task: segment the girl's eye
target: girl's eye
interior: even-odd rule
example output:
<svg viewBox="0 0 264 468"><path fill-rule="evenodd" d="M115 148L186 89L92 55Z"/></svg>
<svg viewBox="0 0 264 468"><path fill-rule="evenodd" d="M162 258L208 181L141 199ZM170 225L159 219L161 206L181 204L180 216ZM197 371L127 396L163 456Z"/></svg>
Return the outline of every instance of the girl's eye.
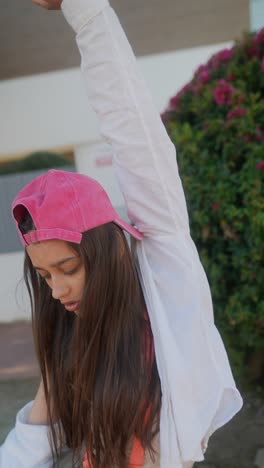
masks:
<svg viewBox="0 0 264 468"><path fill-rule="evenodd" d="M66 272L63 273L66 275L71 275L78 271L79 266L75 267L73 270Z"/></svg>
<svg viewBox="0 0 264 468"><path fill-rule="evenodd" d="M77 272L79 268L79 265L72 270L63 272L64 275L71 275ZM49 275L45 275L47 276L41 275L40 276L41 278L45 280L48 280L52 277Z"/></svg>

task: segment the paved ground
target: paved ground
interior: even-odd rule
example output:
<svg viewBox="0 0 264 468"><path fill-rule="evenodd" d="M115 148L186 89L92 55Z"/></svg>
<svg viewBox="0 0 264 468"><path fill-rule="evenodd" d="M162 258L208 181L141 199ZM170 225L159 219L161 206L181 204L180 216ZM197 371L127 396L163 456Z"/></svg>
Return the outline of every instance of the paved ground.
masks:
<svg viewBox="0 0 264 468"><path fill-rule="evenodd" d="M0 381L13 380L11 379L36 377L39 375L38 368L34 353L32 333L30 323L26 322L15 322L11 324L0 324Z"/></svg>
<svg viewBox="0 0 264 468"><path fill-rule="evenodd" d="M17 411L27 402L34 398L37 390L39 379L38 365L35 358L31 328L31 324L27 322L15 322L11 324L0 324L0 416L0 444L2 443L7 434L14 425Z"/></svg>
<svg viewBox="0 0 264 468"><path fill-rule="evenodd" d="M7 381L0 381L0 412L1 416L0 421L0 446L9 432L14 426L16 414L20 408L21 408L29 401L33 400L37 390L38 384L38 379L23 379Z"/></svg>

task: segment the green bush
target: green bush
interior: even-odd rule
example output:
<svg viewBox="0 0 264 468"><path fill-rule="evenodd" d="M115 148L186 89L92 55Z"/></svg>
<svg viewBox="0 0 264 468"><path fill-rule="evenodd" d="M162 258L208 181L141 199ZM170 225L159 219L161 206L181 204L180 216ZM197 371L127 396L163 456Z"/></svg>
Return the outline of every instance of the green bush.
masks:
<svg viewBox="0 0 264 468"><path fill-rule="evenodd" d="M225 342L235 375L246 378L250 377L249 360L255 354L264 356L264 187L263 183L264 163L264 27L260 32L247 34L231 48L216 54L205 64L200 66L191 80L170 102L162 117L171 138L177 148L177 159L185 191L190 218L191 232L196 243L211 286L215 312L215 321ZM259 365L258 378L263 364L263 359Z"/></svg>
<svg viewBox="0 0 264 468"><path fill-rule="evenodd" d="M4 175L13 173L17 173L44 169L57 168L65 166L71 164L68 157L56 153L48 152L40 152L35 152L24 158L3 163L0 164L0 175Z"/></svg>

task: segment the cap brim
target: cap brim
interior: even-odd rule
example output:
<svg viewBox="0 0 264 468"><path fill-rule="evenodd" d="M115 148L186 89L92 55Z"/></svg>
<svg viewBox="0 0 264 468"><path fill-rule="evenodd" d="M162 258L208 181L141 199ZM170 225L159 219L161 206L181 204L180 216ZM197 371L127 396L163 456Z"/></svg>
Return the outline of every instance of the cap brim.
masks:
<svg viewBox="0 0 264 468"><path fill-rule="evenodd" d="M144 235L132 226L126 222L119 218L116 218L113 222L130 234L130 235L138 240L142 240Z"/></svg>

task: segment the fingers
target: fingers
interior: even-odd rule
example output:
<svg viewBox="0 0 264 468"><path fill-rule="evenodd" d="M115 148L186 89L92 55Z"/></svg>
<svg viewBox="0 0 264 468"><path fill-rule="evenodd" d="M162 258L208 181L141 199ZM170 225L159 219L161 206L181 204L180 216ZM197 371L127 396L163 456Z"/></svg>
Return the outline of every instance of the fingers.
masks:
<svg viewBox="0 0 264 468"><path fill-rule="evenodd" d="M46 9L49 9L49 4L44 0L32 0L32 4L33 3Z"/></svg>
<svg viewBox="0 0 264 468"><path fill-rule="evenodd" d="M60 7L61 1L41 0L32 0L32 4L33 3L36 5L40 6L45 9L50 10L56 10L60 9Z"/></svg>

